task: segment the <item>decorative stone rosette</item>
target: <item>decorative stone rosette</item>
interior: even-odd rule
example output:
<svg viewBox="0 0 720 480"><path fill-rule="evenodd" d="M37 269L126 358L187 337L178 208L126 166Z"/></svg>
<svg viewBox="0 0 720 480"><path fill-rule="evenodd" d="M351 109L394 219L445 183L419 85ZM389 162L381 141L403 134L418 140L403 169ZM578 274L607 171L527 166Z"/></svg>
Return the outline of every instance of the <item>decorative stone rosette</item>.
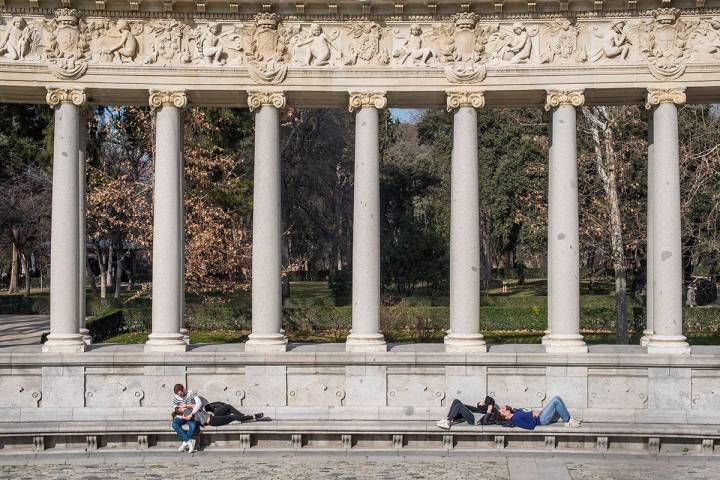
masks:
<svg viewBox="0 0 720 480"><path fill-rule="evenodd" d="M584 90L548 90L545 105L545 110L549 111L553 108L563 105L570 105L574 107L579 107L583 105L585 100L584 94Z"/></svg>
<svg viewBox="0 0 720 480"><path fill-rule="evenodd" d="M384 109L387 105L387 101L386 92L350 92L349 104L348 109L351 112L366 106L371 106L378 109Z"/></svg>
<svg viewBox="0 0 720 480"><path fill-rule="evenodd" d="M671 88L669 89L648 89L647 101L645 105L646 109L650 110L655 106L665 103L671 103L679 105L684 104L686 100L685 88Z"/></svg>
<svg viewBox="0 0 720 480"><path fill-rule="evenodd" d="M484 91L447 91L447 111L451 112L461 107L467 106L475 108L482 108L485 104L485 100Z"/></svg>
<svg viewBox="0 0 720 480"><path fill-rule="evenodd" d="M251 112L263 106L272 106L278 109L283 109L286 105L286 98L284 92L272 91L266 91L250 90L248 93L248 106Z"/></svg>
<svg viewBox="0 0 720 480"><path fill-rule="evenodd" d="M187 96L184 90L150 90L149 97L149 104L153 109L162 107L163 106L173 106L179 108L185 108L187 105Z"/></svg>
<svg viewBox="0 0 720 480"><path fill-rule="evenodd" d="M62 103L70 103L77 106L81 106L86 103L87 98L83 89L63 88L47 88L46 102L52 109Z"/></svg>

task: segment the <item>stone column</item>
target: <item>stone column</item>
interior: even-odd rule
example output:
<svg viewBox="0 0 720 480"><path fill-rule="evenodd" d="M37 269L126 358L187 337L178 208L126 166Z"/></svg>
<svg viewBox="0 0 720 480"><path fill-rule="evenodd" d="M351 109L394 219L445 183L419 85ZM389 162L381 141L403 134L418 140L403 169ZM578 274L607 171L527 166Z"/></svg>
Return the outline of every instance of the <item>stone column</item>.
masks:
<svg viewBox="0 0 720 480"><path fill-rule="evenodd" d="M545 109L552 112L552 133L549 164L548 215L548 311L550 331L544 342L547 352L578 353L587 352L587 347L579 331L580 292L579 285L579 251L576 125L576 108L584 103L583 90L569 91L548 90Z"/></svg>
<svg viewBox="0 0 720 480"><path fill-rule="evenodd" d="M480 331L479 319L480 297L480 249L479 204L478 155L477 138L477 114L476 109L484 106L485 99L483 91L447 91L447 110L453 113L454 123L451 177L450 268L450 330L444 340L446 351L487 351L486 344Z"/></svg>
<svg viewBox="0 0 720 480"><path fill-rule="evenodd" d="M280 110L285 107L286 101L284 92L260 91L248 91L248 105L251 111L255 111L255 142L253 208L252 269L252 331L245 346L245 351L285 351L287 347L287 339L282 331L282 248L280 125Z"/></svg>
<svg viewBox="0 0 720 480"><path fill-rule="evenodd" d="M654 280L653 249L654 245L653 238L654 210L653 205L654 175L654 139L653 116L649 114L648 119L648 143L647 184L647 196L646 239L647 243L646 252L646 327L640 340L642 347L647 345L654 332L653 327L653 286Z"/></svg>
<svg viewBox="0 0 720 480"><path fill-rule="evenodd" d="M649 89L646 108L652 110L653 124L653 178L651 195L652 213L652 259L653 269L652 304L653 334L647 342L648 353L673 354L686 354L691 352L685 337L682 333L683 305L683 282L681 236L681 213L679 157L678 120L677 105L685 103L684 89Z"/></svg>
<svg viewBox="0 0 720 480"><path fill-rule="evenodd" d="M89 330L86 327L86 267L87 263L86 238L86 158L88 119L89 114L88 109L82 109L80 120L80 138L78 156L78 177L79 181L78 185L79 209L79 263L78 267L79 301L79 331L82 336L85 343L89 345L92 341Z"/></svg>
<svg viewBox="0 0 720 480"><path fill-rule="evenodd" d="M387 346L380 330L380 209L379 186L379 110L386 107L387 103L385 92L350 92L349 112L357 111L355 119L355 159L354 182L352 294L352 330L346 341L346 351L387 351Z"/></svg>
<svg viewBox="0 0 720 480"><path fill-rule="evenodd" d="M184 206L183 186L184 178L182 109L187 106L187 97L184 91L160 90L150 90L149 105L156 110L156 150L154 188L153 247L152 274L153 285L152 298L152 331L145 346L145 351L185 351L187 346L181 332L184 314Z"/></svg>
<svg viewBox="0 0 720 480"><path fill-rule="evenodd" d="M86 96L83 90L66 88L48 88L46 101L54 110L53 180L52 197L51 246L50 333L42 348L43 352L80 352L85 350L86 345L79 331L80 321L79 265L80 261L79 243L80 219L79 192L80 108L86 101Z"/></svg>

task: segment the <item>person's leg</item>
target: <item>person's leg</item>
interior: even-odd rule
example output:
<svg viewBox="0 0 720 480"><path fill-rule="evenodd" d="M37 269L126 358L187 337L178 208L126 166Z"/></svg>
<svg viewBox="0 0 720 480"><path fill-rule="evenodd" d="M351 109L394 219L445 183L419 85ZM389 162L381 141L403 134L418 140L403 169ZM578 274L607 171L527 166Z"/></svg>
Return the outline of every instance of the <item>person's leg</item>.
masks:
<svg viewBox="0 0 720 480"><path fill-rule="evenodd" d="M464 404L460 403L457 408L458 412L457 419L463 418L469 425L475 425L475 418L472 411Z"/></svg>
<svg viewBox="0 0 720 480"><path fill-rule="evenodd" d="M216 415L211 418L209 425L217 427L226 425L236 420L236 417L232 415L224 415L220 416Z"/></svg>
<svg viewBox="0 0 720 480"><path fill-rule="evenodd" d="M570 421L570 415L564 403L561 398L556 396L552 398L542 410L539 417L539 421L541 425L547 425L557 420L556 416L560 418L565 422Z"/></svg>
<svg viewBox="0 0 720 480"><path fill-rule="evenodd" d="M451 421L461 418L459 414L459 408L463 405L461 401L457 399L454 399L450 407L449 411L447 415L447 419Z"/></svg>
<svg viewBox="0 0 720 480"><path fill-rule="evenodd" d="M214 405L214 414L218 416L225 416L229 414L233 408L231 405L222 403L223 404L220 404Z"/></svg>
<svg viewBox="0 0 720 480"><path fill-rule="evenodd" d="M243 422L250 421L255 419L255 416L251 415L246 415L242 414L238 415L231 413L232 414L228 415L230 417L235 421Z"/></svg>
<svg viewBox="0 0 720 480"><path fill-rule="evenodd" d="M194 420L188 420L187 423L188 427L187 436L187 440L191 440L193 438L198 427L198 422Z"/></svg>
<svg viewBox="0 0 720 480"><path fill-rule="evenodd" d="M183 442L185 442L192 438L187 436L187 432L181 427L187 422L180 417L181 416L177 416L173 419L172 426L173 429Z"/></svg>
<svg viewBox="0 0 720 480"><path fill-rule="evenodd" d="M228 405L228 413L234 415L239 416L243 416L244 414L238 410L233 406L232 405Z"/></svg>

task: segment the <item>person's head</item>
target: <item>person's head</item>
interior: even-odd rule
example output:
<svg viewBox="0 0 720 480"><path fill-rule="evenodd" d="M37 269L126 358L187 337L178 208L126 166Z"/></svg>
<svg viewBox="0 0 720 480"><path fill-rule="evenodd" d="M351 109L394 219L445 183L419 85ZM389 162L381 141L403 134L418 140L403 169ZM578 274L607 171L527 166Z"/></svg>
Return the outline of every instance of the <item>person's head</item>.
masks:
<svg viewBox="0 0 720 480"><path fill-rule="evenodd" d="M512 27L514 33L519 35L525 29L523 25L519 23L514 23Z"/></svg>
<svg viewBox="0 0 720 480"><path fill-rule="evenodd" d="M179 413L177 408L176 408L172 410L171 415L171 419L174 419Z"/></svg>
<svg viewBox="0 0 720 480"><path fill-rule="evenodd" d="M422 32L422 31L419 25L415 24L412 24L410 28L410 34L414 36L420 36Z"/></svg>
<svg viewBox="0 0 720 480"><path fill-rule="evenodd" d="M176 384L174 387L174 393L180 397L184 397L187 393L185 388L183 384Z"/></svg>
<svg viewBox="0 0 720 480"><path fill-rule="evenodd" d="M498 413L499 417L504 420L508 420L512 417L513 411L511 407L507 405L501 405L497 413Z"/></svg>
<svg viewBox="0 0 720 480"><path fill-rule="evenodd" d="M311 27L311 31L314 36L320 36L323 32L323 31L322 27L318 24L312 24Z"/></svg>

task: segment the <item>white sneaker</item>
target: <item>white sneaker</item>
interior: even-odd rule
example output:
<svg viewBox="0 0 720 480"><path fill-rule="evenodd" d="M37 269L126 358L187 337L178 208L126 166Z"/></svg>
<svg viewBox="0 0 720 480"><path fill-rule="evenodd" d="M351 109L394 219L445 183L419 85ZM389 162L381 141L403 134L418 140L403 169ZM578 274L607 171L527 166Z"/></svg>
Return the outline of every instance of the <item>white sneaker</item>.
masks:
<svg viewBox="0 0 720 480"><path fill-rule="evenodd" d="M188 446L188 442L187 441L183 441L178 448L178 451L181 452L185 451L186 450Z"/></svg>
<svg viewBox="0 0 720 480"><path fill-rule="evenodd" d="M196 441L195 439L191 439L188 443L188 453L192 453L196 452Z"/></svg>
<svg viewBox="0 0 720 480"><path fill-rule="evenodd" d="M566 423L566 427L571 428L578 428L581 426L581 422L579 420L575 419L571 419Z"/></svg>
<svg viewBox="0 0 720 480"><path fill-rule="evenodd" d="M436 424L439 428L449 430L451 425L448 419L440 419Z"/></svg>

